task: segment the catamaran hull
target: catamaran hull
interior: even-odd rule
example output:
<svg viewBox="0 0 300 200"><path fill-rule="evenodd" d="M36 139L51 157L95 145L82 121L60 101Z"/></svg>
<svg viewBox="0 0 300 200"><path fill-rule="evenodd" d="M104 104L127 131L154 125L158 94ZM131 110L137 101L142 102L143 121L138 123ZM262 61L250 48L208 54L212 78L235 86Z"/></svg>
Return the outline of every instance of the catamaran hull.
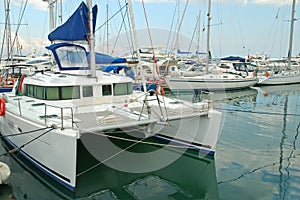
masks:
<svg viewBox="0 0 300 200"><path fill-rule="evenodd" d="M55 129L48 131L52 128L43 129L45 126L33 123L19 116L14 115L9 112L6 112L5 116L0 117L0 131L3 138L11 147L18 149L20 154L29 161L46 174L72 191L75 191L76 179L76 167L77 139L76 135L71 133L67 134L60 131L60 129ZM15 134L20 134L16 136L10 136ZM40 131L33 131L38 130Z"/></svg>
<svg viewBox="0 0 300 200"><path fill-rule="evenodd" d="M146 138L157 138L157 145L163 145L166 143L170 143L174 147L194 150L203 154L214 155L215 153L215 148L222 125L222 113L218 111L212 110L203 116L196 113L186 116L184 115L180 118L172 118L171 116L167 122L158 121L151 123L145 123L143 124L120 127L115 130L97 130L97 128L91 129L93 128L82 130L81 135L81 140L88 150L96 157L100 154L102 154L109 149L115 149L114 145L110 143L109 139L124 141L134 144L134 143L138 144L140 139L142 141ZM95 148L100 146L103 148ZM129 135L130 139L127 139ZM107 142L105 145L105 139Z"/></svg>
<svg viewBox="0 0 300 200"><path fill-rule="evenodd" d="M161 126L156 125L155 129L160 130L154 137L176 143L176 144L190 148L200 152L206 154L214 155L215 151L215 147L219 136L222 120L222 114L217 111L212 110L208 112L208 115L198 116L200 115L189 116L191 117L185 116L179 119L173 119L175 120L170 119L168 125L164 125L163 129L161 129Z"/></svg>
<svg viewBox="0 0 300 200"><path fill-rule="evenodd" d="M192 79L172 78L166 78L166 80L167 84L172 91L185 91L194 90L215 91L223 91L241 89L250 87L256 84L258 80L258 79L254 78L250 78L226 80L208 79Z"/></svg>
<svg viewBox="0 0 300 200"><path fill-rule="evenodd" d="M38 124L33 123L19 116L6 112L5 116L0 117L0 131L5 141L11 146L18 149L20 154L49 176L72 191L75 191L76 183L77 142L78 138L74 132L66 132L59 129L54 129L48 132L47 131L51 129ZM135 126L124 127L122 130L129 133L139 133L139 137L153 137L163 142L161 144L168 142L176 147L181 148L192 149L208 155L214 155L216 143L220 132L222 113L212 110L205 115L193 114L189 116L176 117L169 119L168 123L155 122L148 124L142 124ZM88 141L84 139L87 134L82 134L81 139L85 146L89 149L95 146L99 147L98 143L105 140L102 134L97 133L103 133L104 129L100 131L92 131L97 138ZM107 151L103 145L99 152ZM113 134L118 137L122 139L122 135ZM16 136L9 135L24 133ZM40 129L39 131L33 131ZM186 130L190 130L188 133ZM87 133L91 133L89 130Z"/></svg>

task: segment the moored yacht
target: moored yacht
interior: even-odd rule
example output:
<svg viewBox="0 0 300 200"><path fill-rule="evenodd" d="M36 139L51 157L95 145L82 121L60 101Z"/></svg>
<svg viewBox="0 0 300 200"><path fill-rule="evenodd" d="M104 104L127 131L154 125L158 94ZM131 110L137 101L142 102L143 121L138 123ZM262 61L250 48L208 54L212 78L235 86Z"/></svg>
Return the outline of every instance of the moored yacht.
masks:
<svg viewBox="0 0 300 200"><path fill-rule="evenodd" d="M156 142L148 145L165 145L197 152L206 155L214 155L222 123L222 113L213 109L211 100L200 100L194 103L158 95L155 91L143 92L132 90L132 78L103 72L99 70L94 70L93 57L88 62L86 49L82 46L67 42L51 44L47 49L50 50L57 64L47 71L39 71L25 76L21 76L15 84L12 92L2 94L1 102L0 131L3 138L10 148L12 152L17 151L24 157L46 174L72 191L76 190L79 164L77 158L78 143L83 143L89 153L99 160L99 163L115 167L114 163L106 162L114 156L125 155L124 163L117 163L117 166L137 161L139 157L146 158L144 152L141 156L137 153L133 155L127 148L123 149L111 142L110 138L128 142L134 145L142 142L148 138L153 138ZM85 13L89 10L83 2L77 10L79 14ZM118 170L133 170L142 171L134 168ZM130 154L130 158L126 159L126 153ZM86 39L93 38L83 34ZM89 30L94 30L92 24ZM157 151L156 156L161 155Z"/></svg>

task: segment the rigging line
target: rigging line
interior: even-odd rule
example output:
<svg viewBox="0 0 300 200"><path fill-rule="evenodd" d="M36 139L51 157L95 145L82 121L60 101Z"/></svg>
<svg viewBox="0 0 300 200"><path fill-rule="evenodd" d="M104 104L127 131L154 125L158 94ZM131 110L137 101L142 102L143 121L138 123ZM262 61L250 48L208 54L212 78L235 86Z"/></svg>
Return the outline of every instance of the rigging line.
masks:
<svg viewBox="0 0 300 200"><path fill-rule="evenodd" d="M112 49L111 53L112 55L117 45L118 40L123 26L123 24L125 28L126 27L125 24L125 19L123 15L123 12L122 15L122 22L119 29L118 34ZM129 10L126 9L125 13L125 17L127 15L127 11Z"/></svg>
<svg viewBox="0 0 300 200"><path fill-rule="evenodd" d="M56 128L53 126L47 128L51 128L50 129L34 138L25 143L19 147L15 147L15 148L8 151L6 153L0 154L0 157L8 155L15 152L19 151L27 145L31 143L44 135L48 133L54 129Z"/></svg>
<svg viewBox="0 0 300 200"><path fill-rule="evenodd" d="M103 27L105 24L106 26L106 22L107 23L120 12L125 8L126 8L128 3L127 3L121 8L107 20L99 27L95 30L97 31Z"/></svg>
<svg viewBox="0 0 300 200"><path fill-rule="evenodd" d="M163 147L170 147L184 149L192 146L190 145L184 146L180 145L168 144L164 144L153 142L147 142L142 140L144 140L148 138L149 137L144 138L140 140L131 139L115 136L100 133L92 132L90 131L89 133L96 135L110 138L115 139L121 140L129 142L137 142L141 144L153 145ZM172 126L168 126L170 127L177 131L181 131L180 134L184 134L191 137L193 140L194 136L187 134L189 133L184 132L180 129L174 129L176 128ZM114 132L107 132L110 133L116 133ZM141 130L139 129L134 129L137 130ZM170 142L172 142L171 140Z"/></svg>
<svg viewBox="0 0 300 200"><path fill-rule="evenodd" d="M130 14L131 13L127 14L127 18L129 29L129 37L127 31L126 32L127 41L129 46L129 51L132 51L132 58L134 58L135 51L135 47L134 43L133 34L132 26L131 25ZM124 1L127 2L127 5L126 10L130 9L127 7L129 7L127 0ZM127 38L131 37L130 38L130 39ZM136 53L138 53L137 51ZM130 13L130 10L129 11Z"/></svg>
<svg viewBox="0 0 300 200"><path fill-rule="evenodd" d="M155 58L155 54L153 44L152 36L151 36L149 24L148 19L146 12L145 3L144 5L144 0L142 0L142 3L144 14L145 19L148 33L149 38L152 52L153 58L155 64L156 70L157 75L159 76L159 71L156 56ZM159 85L161 85L161 82L159 77L158 76Z"/></svg>
<svg viewBox="0 0 300 200"><path fill-rule="evenodd" d="M181 27L181 26L183 22L184 17L189 3L189 0L186 0L186 2L184 10L182 16L178 25L178 28L176 37L175 44L178 45L177 47L179 48L179 34ZM173 50L175 48L174 46ZM178 44L176 44L177 42Z"/></svg>
<svg viewBox="0 0 300 200"><path fill-rule="evenodd" d="M130 47L130 43L129 40L130 42L129 36L130 38L130 34L127 33L131 31L130 30L128 32L127 27L125 21L126 16L128 21L128 2L127 4L126 1L126 0L124 1L126 5L125 13L124 15L122 11L121 10L121 14L123 21L124 19L124 24L125 24L124 26L126 38L128 43L129 48ZM122 8L120 0L118 0L118 4L120 9ZM129 30L130 29L130 23L128 22L129 26Z"/></svg>
<svg viewBox="0 0 300 200"><path fill-rule="evenodd" d="M195 29L194 29L192 37L189 45L188 52L190 51L194 38L196 34L196 30L197 30L200 17L200 14L197 18L196 23Z"/></svg>
<svg viewBox="0 0 300 200"><path fill-rule="evenodd" d="M7 34L8 24L9 16L7 15L8 13L7 11L9 10L10 1L11 0L7 1L7 5L4 0L4 8L6 13L5 20L5 30L3 34L2 44L1 49L1 53L0 58L2 58L2 57L4 53L3 51L4 51L5 38L9 36ZM0 64L2 60L2 59L0 59ZM8 52L9 48L9 46L7 50ZM8 58L6 62L8 63ZM6 56L9 58L9 55Z"/></svg>
<svg viewBox="0 0 300 200"><path fill-rule="evenodd" d="M217 109L230 112L243 112L247 113L262 114L273 115L277 115L281 116L279 115L295 116L300 116L300 114L288 113L283 113L267 112L261 112L257 111L245 110L232 109L216 108L215 106L215 109Z"/></svg>
<svg viewBox="0 0 300 200"><path fill-rule="evenodd" d="M15 134L5 135L1 135L0 138L11 137L22 135L23 135L35 132L47 129L50 127L46 127L38 129L25 132L23 132Z"/></svg>
<svg viewBox="0 0 300 200"><path fill-rule="evenodd" d="M20 17L17 28L16 30L14 39L11 47L11 52L12 50L12 49L16 41L16 38L19 36L17 36L21 23L21 21L24 15L26 7L27 7L28 0L26 0L24 7L24 8Z"/></svg>
<svg viewBox="0 0 300 200"><path fill-rule="evenodd" d="M172 31L175 19L176 12L178 5L178 1L176 1L176 3L173 16L172 18L171 25L168 37L168 39L166 47L168 49L172 49L172 47L173 45L171 44L170 46L171 48L169 48L169 45ZM168 57L170 56L171 52L172 51L168 50ZM173 43L173 41L171 42Z"/></svg>

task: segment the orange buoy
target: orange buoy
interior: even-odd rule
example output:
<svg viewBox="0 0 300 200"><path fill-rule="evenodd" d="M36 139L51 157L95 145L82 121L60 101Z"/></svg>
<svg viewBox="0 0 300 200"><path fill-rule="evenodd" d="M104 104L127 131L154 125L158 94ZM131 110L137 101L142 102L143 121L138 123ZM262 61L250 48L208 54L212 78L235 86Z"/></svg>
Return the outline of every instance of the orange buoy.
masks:
<svg viewBox="0 0 300 200"><path fill-rule="evenodd" d="M157 95L158 94L162 94L160 95L165 96L165 92L163 88L164 87L162 87L159 85L157 85L156 90Z"/></svg>
<svg viewBox="0 0 300 200"><path fill-rule="evenodd" d="M165 92L163 87L161 87L161 95L164 96L165 96Z"/></svg>
<svg viewBox="0 0 300 200"><path fill-rule="evenodd" d="M5 114L6 106L4 97L3 96L0 100L0 116L4 116Z"/></svg>
<svg viewBox="0 0 300 200"><path fill-rule="evenodd" d="M267 70L265 73L266 78L267 77L271 76L270 75L270 74Z"/></svg>

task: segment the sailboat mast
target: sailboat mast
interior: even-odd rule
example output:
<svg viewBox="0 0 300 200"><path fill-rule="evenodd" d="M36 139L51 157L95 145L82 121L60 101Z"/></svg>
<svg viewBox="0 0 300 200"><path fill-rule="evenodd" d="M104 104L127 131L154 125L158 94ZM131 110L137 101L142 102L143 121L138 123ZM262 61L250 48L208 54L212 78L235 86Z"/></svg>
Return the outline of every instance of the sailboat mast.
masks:
<svg viewBox="0 0 300 200"><path fill-rule="evenodd" d="M210 44L210 22L211 18L210 14L211 10L211 0L208 0L208 6L207 21L207 52L206 67L206 72L208 72L208 70L209 60L211 59Z"/></svg>
<svg viewBox="0 0 300 200"><path fill-rule="evenodd" d="M141 66L141 62L142 62L138 46L138 40L136 30L135 22L133 12L132 4L131 0L128 0L128 7L130 15L130 19L133 35L134 45L136 49L138 60L138 70L141 77L138 77L142 79L142 82L144 89L145 94L147 92L146 81L144 75L142 73L143 71Z"/></svg>
<svg viewBox="0 0 300 200"><path fill-rule="evenodd" d="M57 1L53 0L48 0L49 10L49 22L50 20L49 26L50 32L54 30L56 25L55 26L54 13L54 3Z"/></svg>
<svg viewBox="0 0 300 200"><path fill-rule="evenodd" d="M88 36L88 40L90 56L90 62L92 77L96 77L96 73L95 52L95 37L93 27L93 21L92 4L92 0L87 0L87 2L89 13L89 29L90 31Z"/></svg>
<svg viewBox="0 0 300 200"><path fill-rule="evenodd" d="M288 67L292 66L291 65L292 47L293 43L293 35L294 23L295 19L294 14L295 16L295 8L296 0L293 0L292 5L291 19L290 34L289 43L288 58Z"/></svg>
<svg viewBox="0 0 300 200"><path fill-rule="evenodd" d="M133 13L132 4L131 0L128 0L128 7L130 15L130 19L133 35L134 45L136 49L137 53L137 55L139 63L141 62L141 58L140 53L138 47L138 42L136 30L135 22Z"/></svg>
<svg viewBox="0 0 300 200"><path fill-rule="evenodd" d="M7 57L9 61L13 62L12 58L12 54L11 50L13 49L11 47L12 43L11 38L11 34L10 17L10 5L8 1L6 1L8 0L4 1L4 6L6 14L5 28L5 32L4 32L6 40L7 48Z"/></svg>
<svg viewBox="0 0 300 200"><path fill-rule="evenodd" d="M198 63L200 61L199 58L200 44L200 23L201 11L200 9L199 14L197 20L197 46L196 51L197 59Z"/></svg>

